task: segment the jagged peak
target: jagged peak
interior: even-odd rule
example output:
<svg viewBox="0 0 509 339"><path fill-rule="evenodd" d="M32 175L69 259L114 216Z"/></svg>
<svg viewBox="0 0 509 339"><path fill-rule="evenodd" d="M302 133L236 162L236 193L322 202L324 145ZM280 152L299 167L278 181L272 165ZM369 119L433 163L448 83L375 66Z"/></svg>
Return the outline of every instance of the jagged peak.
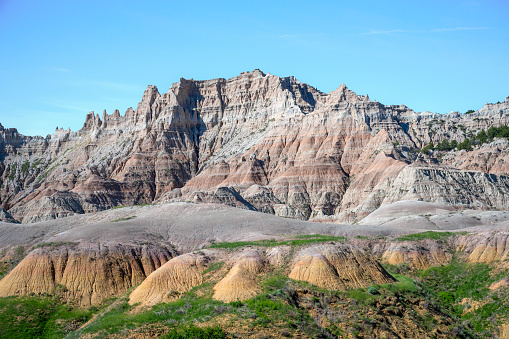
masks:
<svg viewBox="0 0 509 339"><path fill-rule="evenodd" d="M353 91L348 88L343 82L336 90L329 92L328 96L328 100L341 101L349 101L353 102L358 101L370 101L369 97L367 94L366 96L358 95Z"/></svg>
<svg viewBox="0 0 509 339"><path fill-rule="evenodd" d="M254 69L251 73L252 75L260 77L264 77L267 75L264 72L259 69Z"/></svg>
<svg viewBox="0 0 509 339"><path fill-rule="evenodd" d="M141 101L138 105L136 111L138 113L144 113L142 114L149 112L152 105L160 96L158 89L155 85L148 85L146 90L145 90Z"/></svg>
<svg viewBox="0 0 509 339"><path fill-rule="evenodd" d="M83 129L85 129L95 127L100 127L102 123L102 121L99 116L99 114L95 114L95 112L94 111L90 111L86 116L85 122L82 128Z"/></svg>
<svg viewBox="0 0 509 339"><path fill-rule="evenodd" d="M243 72L241 72L239 76L251 76L260 77L264 77L268 74L265 74L264 72L257 68L250 72L249 71Z"/></svg>

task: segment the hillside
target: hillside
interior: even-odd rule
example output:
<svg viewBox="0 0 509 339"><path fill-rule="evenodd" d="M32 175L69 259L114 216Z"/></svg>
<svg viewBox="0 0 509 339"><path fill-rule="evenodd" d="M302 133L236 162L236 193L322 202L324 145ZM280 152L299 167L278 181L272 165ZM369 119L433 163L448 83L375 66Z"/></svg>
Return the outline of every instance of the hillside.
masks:
<svg viewBox="0 0 509 339"><path fill-rule="evenodd" d="M184 337L203 335L210 338L258 337L343 338L486 338L503 335L509 323L507 260L509 253L509 212L461 210L444 205L412 201L403 201L381 207L364 219L373 225L326 224L297 220L216 204L173 203L119 208L29 224L0 223L0 336L12 338L40 337L63 338L119 338L128 335L135 338L170 337L177 332Z"/></svg>

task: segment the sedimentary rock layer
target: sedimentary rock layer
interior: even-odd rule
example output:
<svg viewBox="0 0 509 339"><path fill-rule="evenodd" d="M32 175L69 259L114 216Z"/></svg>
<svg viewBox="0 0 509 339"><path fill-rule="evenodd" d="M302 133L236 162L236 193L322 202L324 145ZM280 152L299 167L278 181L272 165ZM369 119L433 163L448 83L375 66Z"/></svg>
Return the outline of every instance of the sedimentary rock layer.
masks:
<svg viewBox="0 0 509 339"><path fill-rule="evenodd" d="M92 112L87 115L82 129L76 132L60 128L46 138L21 136L16 129L0 127L0 206L16 220L25 223L102 210L120 205L144 204L156 201L185 201L222 203L292 218L334 222L359 220L382 205L402 199L421 199L473 208L493 209L507 206L507 189L495 182L505 183L508 172L507 142L499 138L467 150L420 152L421 148L432 142L436 145L444 140L462 142L482 129L509 124L509 98L502 103L488 104L473 114L452 113L443 115L426 112L418 113L403 105L385 105L356 94L343 85L336 90L326 94L292 77L280 77L255 70L232 78L201 81L181 79L172 85L167 93L161 94L155 86L148 86L136 109L129 108L123 116L118 111L100 116ZM471 198L473 180L481 193ZM417 187L419 191L407 192L409 184Z"/></svg>
<svg viewBox="0 0 509 339"><path fill-rule="evenodd" d="M99 305L107 298L119 296L131 287L140 283L150 274L175 255L174 249L147 245L138 247L132 247L124 245L103 243L99 244L91 243L50 243L34 250L24 259L5 277L0 282L0 297L15 295L44 294L53 294L58 288L68 301L82 306Z"/></svg>
<svg viewBox="0 0 509 339"><path fill-rule="evenodd" d="M394 281L393 277L368 254L357 248L347 245L335 244L337 245L321 245L315 246L302 250L297 254L292 268L289 277L293 279L305 281L324 288L340 290L348 288L353 288L366 287L371 284L380 284L392 282Z"/></svg>

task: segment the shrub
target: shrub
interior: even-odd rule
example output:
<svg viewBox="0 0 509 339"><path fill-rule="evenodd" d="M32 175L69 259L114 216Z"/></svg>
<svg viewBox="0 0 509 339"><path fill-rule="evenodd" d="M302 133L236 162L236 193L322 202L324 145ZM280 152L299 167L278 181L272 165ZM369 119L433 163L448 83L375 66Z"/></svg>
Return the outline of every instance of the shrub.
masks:
<svg viewBox="0 0 509 339"><path fill-rule="evenodd" d="M373 295L377 295L381 293L375 288L376 287L371 286L369 287L368 288L368 293L372 294Z"/></svg>

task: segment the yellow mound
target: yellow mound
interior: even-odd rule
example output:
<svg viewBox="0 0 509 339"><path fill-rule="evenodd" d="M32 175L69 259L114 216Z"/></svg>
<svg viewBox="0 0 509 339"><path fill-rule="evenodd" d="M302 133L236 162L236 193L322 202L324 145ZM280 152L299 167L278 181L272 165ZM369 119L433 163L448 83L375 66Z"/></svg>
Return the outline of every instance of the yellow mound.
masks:
<svg viewBox="0 0 509 339"><path fill-rule="evenodd" d="M243 253L239 259L235 261L233 266L225 277L213 287L214 293L212 298L226 302L241 300L245 300L254 297L260 290L257 275L263 270L264 264L263 258L258 251L250 250Z"/></svg>
<svg viewBox="0 0 509 339"><path fill-rule="evenodd" d="M131 293L129 303L132 304L140 303L144 306L151 306L161 302L166 302L174 299L177 295L203 283L202 272L207 265L208 259L204 254L194 253L190 253L176 257L169 261L151 274Z"/></svg>
<svg viewBox="0 0 509 339"><path fill-rule="evenodd" d="M509 280L508 278L504 278L504 279L498 281L491 284L489 288L491 290L495 290L501 288L505 288L509 287Z"/></svg>
<svg viewBox="0 0 509 339"><path fill-rule="evenodd" d="M470 253L468 259L470 262L491 263L498 261L500 266L507 267L508 265L505 259L509 258L509 232L505 231L501 231L497 232L487 232L469 236L462 236L457 238L456 245L456 250L466 253Z"/></svg>
<svg viewBox="0 0 509 339"><path fill-rule="evenodd" d="M61 295L71 302L75 302L81 306L99 305L108 298L120 295L133 286L140 283L155 269L172 257L172 253L156 248L148 248L133 247L116 244L110 246L102 244L86 243L75 247L39 248L33 251L23 260L5 277L0 282L0 297L15 295L39 294L46 293L52 294L58 288Z"/></svg>
<svg viewBox="0 0 509 339"><path fill-rule="evenodd" d="M306 281L322 288L341 290L349 287L353 288L364 287L374 284L380 284L393 282L394 278L388 273L374 260L368 256L362 251L347 245L338 244L332 245L318 245L303 250L298 253L291 271L289 277L296 280Z"/></svg>
<svg viewBox="0 0 509 339"><path fill-rule="evenodd" d="M391 244L383 254L382 259L389 264L396 265L404 263L408 264L411 268L424 269L442 264L446 264L450 260L452 256L449 252L445 244L432 240L425 240L422 244L418 243L417 244L409 242Z"/></svg>

